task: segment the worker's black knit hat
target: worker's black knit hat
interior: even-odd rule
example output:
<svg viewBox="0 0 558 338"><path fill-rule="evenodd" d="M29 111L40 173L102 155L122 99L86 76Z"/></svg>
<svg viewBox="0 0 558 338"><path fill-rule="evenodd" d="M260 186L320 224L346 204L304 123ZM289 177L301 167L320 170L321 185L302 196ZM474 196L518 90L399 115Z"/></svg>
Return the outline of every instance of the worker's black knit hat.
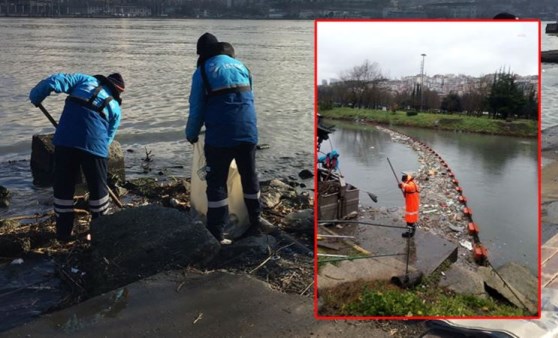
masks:
<svg viewBox="0 0 558 338"><path fill-rule="evenodd" d="M205 51L213 44L218 43L218 39L213 35L210 33L205 32L198 40L197 43L197 49L196 54L201 55L203 51Z"/></svg>
<svg viewBox="0 0 558 338"><path fill-rule="evenodd" d="M107 78L116 88L118 91L123 92L125 88L125 83L121 75L122 74L116 73L112 73L114 74L110 74Z"/></svg>
<svg viewBox="0 0 558 338"><path fill-rule="evenodd" d="M493 19L510 20L518 20L518 17L513 14L506 12L501 12L493 17Z"/></svg>

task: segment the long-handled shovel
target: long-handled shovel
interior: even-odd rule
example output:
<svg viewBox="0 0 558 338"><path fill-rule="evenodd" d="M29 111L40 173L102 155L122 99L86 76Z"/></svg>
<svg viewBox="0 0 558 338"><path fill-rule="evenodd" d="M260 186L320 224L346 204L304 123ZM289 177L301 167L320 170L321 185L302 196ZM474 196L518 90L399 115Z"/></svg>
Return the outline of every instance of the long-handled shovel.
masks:
<svg viewBox="0 0 558 338"><path fill-rule="evenodd" d="M411 238L408 236L407 240L406 261L405 276L398 275L400 276L394 276L391 278L391 282L396 285L402 288L411 288L419 284L422 280L423 274L421 271L417 271L409 272L410 245Z"/></svg>
<svg viewBox="0 0 558 338"><path fill-rule="evenodd" d="M396 181L398 185L399 183L399 181L396 174L394 169L388 156L387 160L394 175Z"/></svg>
<svg viewBox="0 0 558 338"><path fill-rule="evenodd" d="M40 102L37 106L49 120L56 129L58 125L58 124ZM122 209L123 205L122 204L118 198L108 186L107 185L108 192L110 196L113 201L118 207Z"/></svg>

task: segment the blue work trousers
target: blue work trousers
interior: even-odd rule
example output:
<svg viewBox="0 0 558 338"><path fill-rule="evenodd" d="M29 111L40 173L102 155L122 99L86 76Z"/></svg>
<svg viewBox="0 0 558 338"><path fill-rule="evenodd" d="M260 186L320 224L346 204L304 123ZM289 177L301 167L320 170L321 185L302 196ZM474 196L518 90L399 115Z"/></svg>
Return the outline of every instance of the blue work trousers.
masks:
<svg viewBox="0 0 558 338"><path fill-rule="evenodd" d="M247 143L243 143L238 146L227 148L209 146L205 143L204 150L207 167L206 166L207 195L208 201L207 224L208 230L219 240L223 239L223 230L229 219L228 204L227 180L230 165L233 159L236 161L237 166L241 179L245 205L246 205L251 225L256 222L261 212L260 193L259 181L256 173L255 160L256 144Z"/></svg>

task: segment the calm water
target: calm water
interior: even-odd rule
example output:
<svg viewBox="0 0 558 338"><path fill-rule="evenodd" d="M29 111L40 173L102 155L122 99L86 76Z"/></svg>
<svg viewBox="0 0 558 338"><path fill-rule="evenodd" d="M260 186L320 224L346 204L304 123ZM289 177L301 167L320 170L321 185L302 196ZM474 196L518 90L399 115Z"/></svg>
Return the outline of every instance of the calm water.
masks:
<svg viewBox="0 0 558 338"><path fill-rule="evenodd" d="M427 143L446 160L456 175L474 213L474 219L481 229L480 238L490 251L490 260L497 267L509 261L514 261L529 267L533 273L537 274L538 220L537 167L537 140L505 137L430 131L431 130L400 128L403 133L417 138ZM388 135L370 127L356 128L338 124L337 130L332 136L332 144L340 153L340 169L347 181L357 185L360 189L372 192L379 196L379 204L374 204L365 194L361 194L360 200L363 205L370 205L390 207L399 207L403 205L400 192L396 187L396 183L386 158L389 157L398 175L403 170L418 171L419 166L417 154L411 149L401 144L391 142ZM327 151L331 145L323 145L322 150Z"/></svg>
<svg viewBox="0 0 558 338"><path fill-rule="evenodd" d="M196 64L195 45L198 37L206 31L214 33L220 40L232 43L239 59L246 63L253 75L261 144L271 144L271 149L258 152L258 162L262 179L295 175L302 169L310 169L312 164L313 136L313 22L307 21L180 20L117 19L14 19L0 18L0 149L0 183L14 192L16 201L22 195L41 195L31 185L28 162L7 164L8 160L25 160L30 158L30 142L33 134L53 132L53 128L40 111L28 102L29 90L43 78L55 72L80 72L92 74L108 74L115 71L122 72L126 82L126 91L123 96L123 120L116 139L122 143L123 149L135 151L126 153L127 177L141 175L141 160L145 155L145 147L154 154L153 173L163 170L169 175L190 176L191 147L184 139L184 128L188 111L188 98L191 79ZM66 95L53 94L42 103L57 119ZM178 164L185 168L175 168Z"/></svg>

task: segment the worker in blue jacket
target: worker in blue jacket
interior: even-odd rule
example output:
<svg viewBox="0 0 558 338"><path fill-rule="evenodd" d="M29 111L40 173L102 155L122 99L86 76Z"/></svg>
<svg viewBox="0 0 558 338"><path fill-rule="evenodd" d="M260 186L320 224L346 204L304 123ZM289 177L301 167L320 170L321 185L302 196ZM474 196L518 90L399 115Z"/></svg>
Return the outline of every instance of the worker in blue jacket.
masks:
<svg viewBox="0 0 558 338"><path fill-rule="evenodd" d="M244 197L251 225L249 233L258 233L261 229L261 217L260 191L255 162L255 154L258 137L256 114L250 72L244 64L235 58L234 49L229 43L219 42L215 36L206 32L197 40L197 68L193 75L189 103L189 114L185 131L187 140L193 144L198 141L198 137L203 124L206 129L204 150L206 162L207 197L208 201L207 224L208 230L223 244L229 244L230 240L225 237L223 231L228 220L227 179L230 163L235 160L240 174Z"/></svg>
<svg viewBox="0 0 558 338"><path fill-rule="evenodd" d="M93 218L106 214L109 207L109 199L107 182L109 147L115 136L121 120L121 94L126 86L120 73L114 73L106 77L102 75L93 76L77 73L71 74L57 73L41 81L31 90L29 98L36 107L52 92L68 94L53 140L55 147L54 200L54 209L56 216L56 224L57 240L66 242L70 240L74 220L73 201L76 179L81 168L86 179L89 191L89 205Z"/></svg>

